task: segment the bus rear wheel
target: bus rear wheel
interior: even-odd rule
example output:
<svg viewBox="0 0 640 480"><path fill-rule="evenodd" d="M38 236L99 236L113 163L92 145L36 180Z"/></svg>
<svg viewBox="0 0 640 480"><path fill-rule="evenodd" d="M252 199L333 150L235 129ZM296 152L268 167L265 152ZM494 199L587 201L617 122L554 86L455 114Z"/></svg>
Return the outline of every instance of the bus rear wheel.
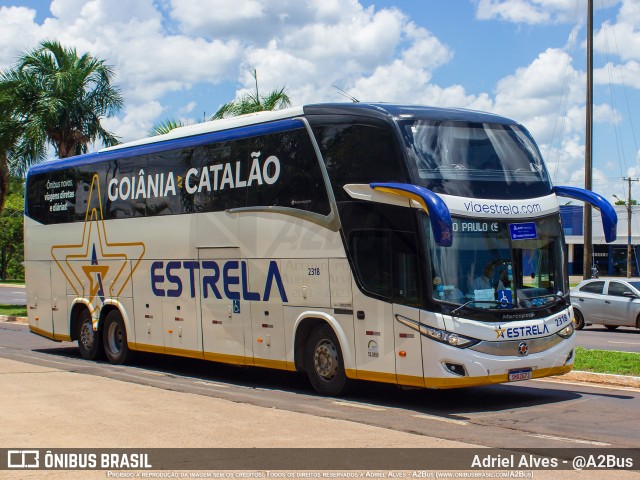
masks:
<svg viewBox="0 0 640 480"><path fill-rule="evenodd" d="M89 360L95 360L102 356L103 351L101 338L100 337L99 332L93 330L92 319L89 311L83 309L79 316L77 325L77 342L80 353L83 358Z"/></svg>
<svg viewBox="0 0 640 480"><path fill-rule="evenodd" d="M318 393L329 396L335 396L344 392L347 382L342 354L338 340L332 328L329 325L325 324L318 327L312 332L307 341L305 351L305 369L311 384Z"/></svg>
<svg viewBox="0 0 640 480"><path fill-rule="evenodd" d="M109 362L113 364L125 364L129 360L130 354L130 350L128 349L126 329L121 315L118 310L113 310L107 314L104 321L103 336L103 343L106 356Z"/></svg>

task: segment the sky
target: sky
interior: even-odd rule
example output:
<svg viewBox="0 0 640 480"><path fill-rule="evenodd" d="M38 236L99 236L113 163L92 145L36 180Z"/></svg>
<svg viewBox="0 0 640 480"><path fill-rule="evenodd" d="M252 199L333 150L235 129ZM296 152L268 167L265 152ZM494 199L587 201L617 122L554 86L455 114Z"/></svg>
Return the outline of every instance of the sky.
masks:
<svg viewBox="0 0 640 480"><path fill-rule="evenodd" d="M583 186L586 79L586 0L0 0L0 70L11 68L22 53L31 50L43 39L52 39L105 60L116 72L115 82L124 94L125 105L119 116L103 120L103 125L126 142L147 136L153 125L168 118L192 124L212 115L223 104L254 88L250 71L256 68L261 93L285 86L294 106L322 102L348 101L336 87L359 100L469 108L497 113L517 120L531 131L541 150L555 185ZM594 0L594 151L593 190L612 200L612 194L627 198L625 177L640 177L640 0ZM632 197L640 200L640 181L632 186Z"/></svg>

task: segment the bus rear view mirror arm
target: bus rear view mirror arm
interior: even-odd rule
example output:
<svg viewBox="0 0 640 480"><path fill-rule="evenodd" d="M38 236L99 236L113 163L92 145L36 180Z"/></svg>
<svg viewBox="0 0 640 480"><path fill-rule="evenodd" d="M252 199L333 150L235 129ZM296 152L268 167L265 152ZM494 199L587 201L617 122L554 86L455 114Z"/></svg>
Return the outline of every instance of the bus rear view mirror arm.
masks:
<svg viewBox="0 0 640 480"><path fill-rule="evenodd" d="M452 245L453 232L451 215L447 206L443 200L436 194L430 190L424 187L409 184L397 183L371 183L370 187L375 190L402 196L417 201L429 216L431 226L436 244L443 247L448 247Z"/></svg>
<svg viewBox="0 0 640 480"><path fill-rule="evenodd" d="M606 243L610 243L616 240L617 224L617 215L612 205L602 196L594 192L577 187L561 186L555 186L552 191L558 196L571 198L588 203L600 210Z"/></svg>

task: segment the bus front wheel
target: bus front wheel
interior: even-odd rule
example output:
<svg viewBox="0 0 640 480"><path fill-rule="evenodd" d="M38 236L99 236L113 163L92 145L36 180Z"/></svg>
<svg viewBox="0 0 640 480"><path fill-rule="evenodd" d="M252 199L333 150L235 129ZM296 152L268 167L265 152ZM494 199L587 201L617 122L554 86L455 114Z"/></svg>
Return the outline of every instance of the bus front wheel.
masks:
<svg viewBox="0 0 640 480"><path fill-rule="evenodd" d="M101 339L98 332L93 330L92 319L89 311L83 309L78 318L77 342L80 353L83 358L89 360L95 360L102 356L103 351Z"/></svg>
<svg viewBox="0 0 640 480"><path fill-rule="evenodd" d="M113 364L125 364L129 360L130 352L128 348L126 329L121 315L118 310L113 310L106 315L103 331L103 343L106 356L109 362Z"/></svg>
<svg viewBox="0 0 640 480"><path fill-rule="evenodd" d="M325 324L318 327L312 332L307 341L305 351L305 369L311 384L316 391L323 395L333 396L338 395L343 392L347 384L347 380L344 368L344 364L342 354L338 340L332 328L329 325Z"/></svg>

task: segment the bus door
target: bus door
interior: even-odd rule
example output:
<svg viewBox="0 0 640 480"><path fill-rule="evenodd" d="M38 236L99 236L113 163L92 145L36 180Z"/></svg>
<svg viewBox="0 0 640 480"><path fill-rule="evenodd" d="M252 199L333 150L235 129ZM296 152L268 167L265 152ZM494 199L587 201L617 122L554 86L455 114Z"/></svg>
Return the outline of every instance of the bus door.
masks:
<svg viewBox="0 0 640 480"><path fill-rule="evenodd" d="M361 379L395 383L395 369L393 328L390 324L393 317L393 309L390 303L374 299L362 293L354 282L353 290L354 329L357 377Z"/></svg>
<svg viewBox="0 0 640 480"><path fill-rule="evenodd" d="M251 364L251 346L246 339L250 333L250 317L251 313L250 302L243 298L243 262L240 258L239 248L230 246L218 248L198 248L199 262L200 266L199 270L201 290L200 294L202 335L204 359L242 365Z"/></svg>
<svg viewBox="0 0 640 480"><path fill-rule="evenodd" d="M365 229L351 232L350 246L354 262L355 272L361 282L361 287L354 286L354 297L356 354L359 377L362 370L371 370L383 373L379 380L422 385L421 344L418 333L406 325L419 322L421 299L420 272L415 235L412 231L388 229Z"/></svg>
<svg viewBox="0 0 640 480"><path fill-rule="evenodd" d="M27 264L27 275L28 281L26 282L27 294L27 304L29 323L30 327L37 333L53 338L53 326L51 296L51 262L47 261L29 261Z"/></svg>
<svg viewBox="0 0 640 480"><path fill-rule="evenodd" d="M51 302L53 329L56 339L63 339L69 341L71 336L70 327L70 323L68 314L67 293L67 282L62 271L53 262L51 265L51 287L52 289Z"/></svg>
<svg viewBox="0 0 640 480"><path fill-rule="evenodd" d="M284 304L287 294L280 273L280 262L275 260L252 259L246 261L246 268L248 272L248 287L244 293L250 299L251 329L248 333L248 347L252 349L252 353L255 365L282 369L286 369L286 348L284 326Z"/></svg>
<svg viewBox="0 0 640 480"><path fill-rule="evenodd" d="M165 262L166 295L162 299L162 323L164 330L164 353L198 358L202 358L201 328L198 319L198 301L200 294L200 284L198 280L199 262L192 260L170 260Z"/></svg>
<svg viewBox="0 0 640 480"><path fill-rule="evenodd" d="M420 309L397 304L393 304L394 324L395 348L396 377L399 384L420 387L425 387L424 380L423 367L421 334L414 329L410 327L411 324L416 325L420 322Z"/></svg>
<svg viewBox="0 0 640 480"><path fill-rule="evenodd" d="M166 262L161 262L146 260L142 260L133 274L132 283L135 289L134 302L134 316L136 349L158 353L164 353L163 299L167 289L164 282L166 271ZM156 284L148 279L158 278L162 280Z"/></svg>

